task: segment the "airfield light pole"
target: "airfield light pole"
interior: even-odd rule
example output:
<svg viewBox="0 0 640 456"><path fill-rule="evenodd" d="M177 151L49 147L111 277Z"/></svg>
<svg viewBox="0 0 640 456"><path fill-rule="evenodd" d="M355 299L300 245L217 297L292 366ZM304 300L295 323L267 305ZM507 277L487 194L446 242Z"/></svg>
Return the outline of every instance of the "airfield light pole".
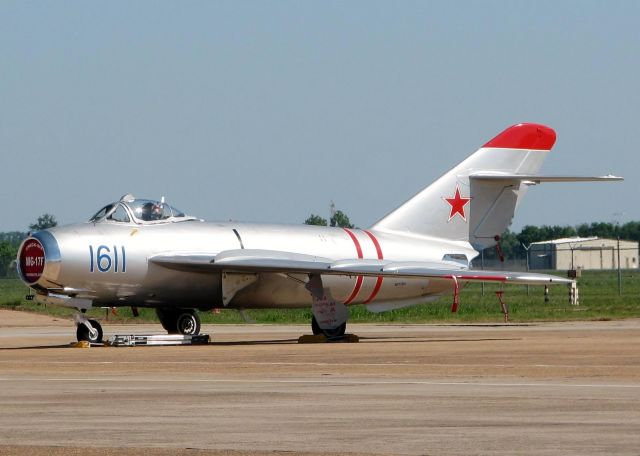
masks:
<svg viewBox="0 0 640 456"><path fill-rule="evenodd" d="M481 269L484 270L484 249L482 249L481 252ZM484 282L481 282L481 296L484 296Z"/></svg>
<svg viewBox="0 0 640 456"><path fill-rule="evenodd" d="M529 250L531 246L531 244L528 245L530 246L525 246L522 242L521 245L525 251L526 253L526 270L528 273L530 269L529 256ZM531 295L530 294L530 287L527 283L526 287L527 291L527 296Z"/></svg>
<svg viewBox="0 0 640 456"><path fill-rule="evenodd" d="M618 280L618 294L621 295L622 289L621 271L620 256L620 238L618 235L617 240L617 260Z"/></svg>
<svg viewBox="0 0 640 456"><path fill-rule="evenodd" d="M573 270L575 269L574 264L574 249L572 245L570 245L571 257L571 269Z"/></svg>

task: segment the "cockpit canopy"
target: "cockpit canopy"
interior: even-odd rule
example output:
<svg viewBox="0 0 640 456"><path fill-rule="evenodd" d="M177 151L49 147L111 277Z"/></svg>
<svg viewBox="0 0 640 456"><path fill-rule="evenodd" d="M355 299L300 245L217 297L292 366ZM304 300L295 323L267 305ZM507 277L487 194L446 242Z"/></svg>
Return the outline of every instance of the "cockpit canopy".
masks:
<svg viewBox="0 0 640 456"><path fill-rule="evenodd" d="M195 217L185 215L183 212L165 203L163 197L161 201L135 198L133 195L127 194L120 199L120 201L108 204L91 217L89 221L95 223L104 221L108 222L125 223L148 224L167 223L191 220L196 220Z"/></svg>

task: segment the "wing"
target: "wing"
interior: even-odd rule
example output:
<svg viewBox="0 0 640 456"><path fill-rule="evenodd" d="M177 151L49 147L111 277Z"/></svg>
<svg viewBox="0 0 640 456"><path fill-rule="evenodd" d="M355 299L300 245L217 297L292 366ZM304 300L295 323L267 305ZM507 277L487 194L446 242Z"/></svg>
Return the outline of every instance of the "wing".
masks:
<svg viewBox="0 0 640 456"><path fill-rule="evenodd" d="M217 254L202 254L180 253L158 255L148 258L150 262L172 269L188 271L213 271L267 273L290 273L359 276L423 278L481 282L497 282L519 284L571 284L573 280L551 275L523 272L494 271L466 269L445 263L411 262L397 262L385 260L349 259L337 261L321 257L280 251L244 249L223 251Z"/></svg>

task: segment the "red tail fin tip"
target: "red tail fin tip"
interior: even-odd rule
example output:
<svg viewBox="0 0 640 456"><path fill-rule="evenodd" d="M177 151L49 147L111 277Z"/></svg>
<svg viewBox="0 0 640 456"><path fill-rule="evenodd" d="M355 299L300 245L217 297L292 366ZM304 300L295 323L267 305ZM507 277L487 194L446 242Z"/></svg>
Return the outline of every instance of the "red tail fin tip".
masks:
<svg viewBox="0 0 640 456"><path fill-rule="evenodd" d="M487 148L527 149L532 150L550 150L553 146L556 140L556 134L554 130L544 125L531 123L521 123L510 127L499 134L482 147Z"/></svg>

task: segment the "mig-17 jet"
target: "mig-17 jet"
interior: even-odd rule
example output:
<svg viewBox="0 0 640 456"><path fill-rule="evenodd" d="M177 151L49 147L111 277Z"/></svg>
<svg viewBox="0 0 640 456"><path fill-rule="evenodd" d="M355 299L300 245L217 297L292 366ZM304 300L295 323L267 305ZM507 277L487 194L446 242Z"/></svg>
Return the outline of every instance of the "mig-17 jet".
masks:
<svg viewBox="0 0 640 456"><path fill-rule="evenodd" d="M198 312L219 308L242 309L311 307L313 333L334 337L344 336L350 305L362 304L375 313L429 302L447 293L453 294L453 310L457 309L459 289L468 281L535 285L572 284L570 279L544 274L473 269L471 263L481 250L495 245L512 220L515 211L529 187L544 182L599 181L621 180L614 176L587 177L538 174L542 164L555 142L555 131L543 125L526 123L509 127L441 177L367 229L230 222L206 222L181 211L163 201L140 199L129 194L97 211L88 222L46 229L32 233L20 246L17 261L19 276L32 290L37 301L79 309L77 340L102 341L104 331L96 320L84 318L83 312L94 307L154 308L165 331L192 336L201 332Z"/></svg>

